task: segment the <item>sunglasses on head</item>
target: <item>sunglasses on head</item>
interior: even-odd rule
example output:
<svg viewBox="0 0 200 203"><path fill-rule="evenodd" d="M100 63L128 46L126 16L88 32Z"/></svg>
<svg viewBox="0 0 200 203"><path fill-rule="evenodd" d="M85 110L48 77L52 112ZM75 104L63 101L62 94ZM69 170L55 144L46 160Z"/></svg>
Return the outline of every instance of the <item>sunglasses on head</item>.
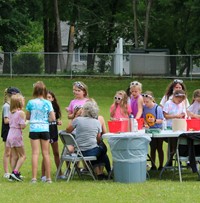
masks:
<svg viewBox="0 0 200 203"><path fill-rule="evenodd" d="M173 95L176 97L185 97L185 94L181 93L177 93Z"/></svg>
<svg viewBox="0 0 200 203"><path fill-rule="evenodd" d="M183 82L183 80L177 79L176 79L172 82L174 83L178 83L182 84Z"/></svg>
<svg viewBox="0 0 200 203"><path fill-rule="evenodd" d="M79 88L83 88L84 90L84 87L82 83L78 81L76 82L75 83L74 81L73 86L75 86Z"/></svg>
<svg viewBox="0 0 200 203"><path fill-rule="evenodd" d="M130 85L131 86L139 85L139 82L135 81L136 82L131 82Z"/></svg>
<svg viewBox="0 0 200 203"><path fill-rule="evenodd" d="M151 95L147 94L142 94L143 97L153 98Z"/></svg>
<svg viewBox="0 0 200 203"><path fill-rule="evenodd" d="M115 96L114 98L115 100L119 101L123 98Z"/></svg>

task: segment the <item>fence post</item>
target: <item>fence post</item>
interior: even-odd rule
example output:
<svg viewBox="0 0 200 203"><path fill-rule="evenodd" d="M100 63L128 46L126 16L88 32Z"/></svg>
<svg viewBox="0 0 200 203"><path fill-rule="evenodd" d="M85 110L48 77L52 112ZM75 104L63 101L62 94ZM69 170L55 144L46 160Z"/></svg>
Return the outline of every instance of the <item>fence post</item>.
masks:
<svg viewBox="0 0 200 203"><path fill-rule="evenodd" d="M123 74L123 40L121 37L119 40L119 71L121 77Z"/></svg>
<svg viewBox="0 0 200 203"><path fill-rule="evenodd" d="M12 52L10 52L10 76L12 79Z"/></svg>

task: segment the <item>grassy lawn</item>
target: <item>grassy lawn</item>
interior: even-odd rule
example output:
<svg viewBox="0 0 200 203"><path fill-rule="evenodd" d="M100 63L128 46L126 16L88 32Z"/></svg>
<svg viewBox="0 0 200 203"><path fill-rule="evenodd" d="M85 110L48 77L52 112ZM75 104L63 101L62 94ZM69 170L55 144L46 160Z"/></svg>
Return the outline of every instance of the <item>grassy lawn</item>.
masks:
<svg viewBox="0 0 200 203"><path fill-rule="evenodd" d="M1 202L181 202L186 201L195 202L199 202L200 195L198 192L200 188L200 182L197 181L197 175L191 173L183 177L183 184L179 183L178 175L177 174L173 180L172 172L167 172L163 175L163 179L159 181L159 172L150 173L150 179L143 183L126 184L118 183L111 181L101 181L95 182L90 179L84 180L75 179L67 183L64 181L53 182L52 184L45 184L39 181L37 184L30 184L31 176L31 150L28 135L29 127L28 125L24 132L24 140L27 159L21 169L21 173L26 177L23 183L15 182L9 182L2 177L4 173L2 160L4 148L3 142L0 142L0 147L1 151L0 156L0 184L0 198ZM3 105L3 93L5 88L9 86L16 86L21 90L26 99L26 103L32 97L33 83L39 80L43 80L48 89L52 90L56 95L62 110L62 118L63 124L59 129L65 129L68 123L67 114L64 109L73 98L72 89L72 85L74 81L80 80L86 83L89 89L89 96L95 99L99 105L100 109L100 114L104 116L105 120L109 120L109 109L116 91L123 89L125 91L132 79L84 79L79 78L77 79L53 78L18 78L0 78L0 89L2 96L1 104ZM154 93L157 103L159 103L164 93L167 86L171 81L171 79L144 79L142 78L137 80L143 84L143 91L149 90ZM190 103L193 90L198 89L200 84L199 80L184 80L188 91L188 96ZM52 154L51 152L52 170L52 179L54 179L56 170ZM41 172L39 167L38 174L38 179L39 179ZM62 148L62 146L60 142L60 152ZM165 145L165 153L166 151L166 143ZM111 157L110 151L109 156Z"/></svg>

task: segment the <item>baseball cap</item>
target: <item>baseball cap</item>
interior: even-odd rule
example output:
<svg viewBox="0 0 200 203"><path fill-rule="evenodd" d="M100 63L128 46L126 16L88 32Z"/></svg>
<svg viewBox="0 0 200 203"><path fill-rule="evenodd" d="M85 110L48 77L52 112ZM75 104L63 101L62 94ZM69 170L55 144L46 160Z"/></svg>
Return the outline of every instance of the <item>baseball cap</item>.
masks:
<svg viewBox="0 0 200 203"><path fill-rule="evenodd" d="M21 93L19 89L15 87L8 87L7 89L7 93L12 94L10 95L14 94Z"/></svg>

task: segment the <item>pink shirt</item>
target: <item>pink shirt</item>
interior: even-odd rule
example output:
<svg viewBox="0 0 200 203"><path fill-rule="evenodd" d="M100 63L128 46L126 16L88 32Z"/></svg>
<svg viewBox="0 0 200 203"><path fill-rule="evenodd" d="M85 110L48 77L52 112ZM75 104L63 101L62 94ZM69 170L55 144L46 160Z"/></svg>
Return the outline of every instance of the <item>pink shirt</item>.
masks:
<svg viewBox="0 0 200 203"><path fill-rule="evenodd" d="M81 99L76 99L72 100L67 108L67 110L71 113L73 113L75 108L78 107L82 107L88 99L89 98L85 98Z"/></svg>
<svg viewBox="0 0 200 203"><path fill-rule="evenodd" d="M21 110L19 110L14 113L10 113L9 116L9 123L10 127L6 143L7 148L8 147L20 147L24 146L22 134L22 130L20 125L24 125L25 123L25 121L20 115Z"/></svg>
<svg viewBox="0 0 200 203"><path fill-rule="evenodd" d="M124 115L123 111L122 113L121 110L121 109L119 105L117 107L114 116L113 114L113 118L117 119L124 118L128 118L130 113L131 113L131 107L128 103L127 105L127 109L128 115ZM110 112L113 111L114 107L115 109L115 104L112 104L110 108Z"/></svg>

